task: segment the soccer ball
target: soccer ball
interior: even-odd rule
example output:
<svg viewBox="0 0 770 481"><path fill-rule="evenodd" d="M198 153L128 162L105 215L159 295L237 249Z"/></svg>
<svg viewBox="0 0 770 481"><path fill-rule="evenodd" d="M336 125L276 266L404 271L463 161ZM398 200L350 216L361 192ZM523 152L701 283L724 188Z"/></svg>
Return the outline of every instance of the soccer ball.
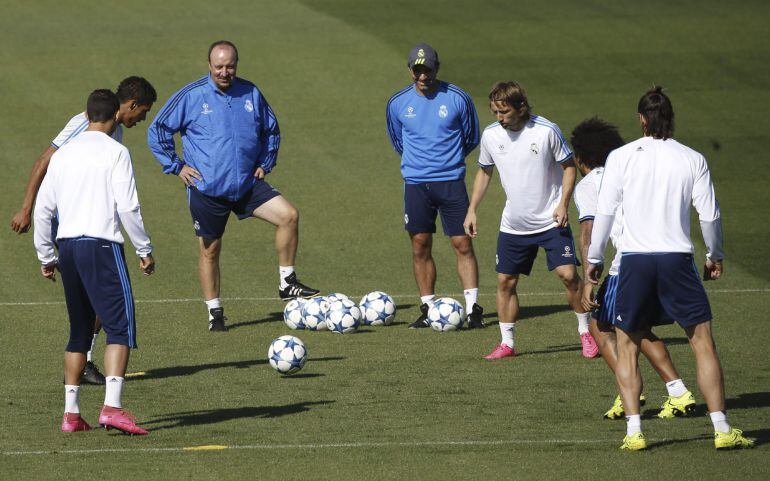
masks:
<svg viewBox="0 0 770 481"><path fill-rule="evenodd" d="M385 293L380 291L374 291L364 296L361 300L359 304L361 312L363 325L389 325L394 321L396 308L392 297Z"/></svg>
<svg viewBox="0 0 770 481"><path fill-rule="evenodd" d="M310 330L326 330L326 319L329 308L329 303L325 297L315 297L307 300L302 307L302 317L305 327Z"/></svg>
<svg viewBox="0 0 770 481"><path fill-rule="evenodd" d="M341 293L332 293L325 296L330 305L334 302L338 300L348 299L350 298L346 295Z"/></svg>
<svg viewBox="0 0 770 481"><path fill-rule="evenodd" d="M295 330L300 329L305 329L305 324L303 319L302 310L303 305L307 302L306 299L298 298L290 301L286 305L283 313L284 317L284 321L288 327Z"/></svg>
<svg viewBox="0 0 770 481"><path fill-rule="evenodd" d="M358 306L352 301L348 299L336 301L329 306L326 323L330 331L340 334L351 332L356 330L360 324L361 320L361 312Z"/></svg>
<svg viewBox="0 0 770 481"><path fill-rule="evenodd" d="M460 329L464 322L464 310L460 303L453 299L448 297L444 297L434 301L430 306L428 313L428 320L432 329L441 332L451 331Z"/></svg>
<svg viewBox="0 0 770 481"><path fill-rule="evenodd" d="M271 366L280 373L286 375L292 374L302 369L306 362L307 358L307 350L304 344L299 338L289 335L282 335L271 342L268 352L268 359Z"/></svg>

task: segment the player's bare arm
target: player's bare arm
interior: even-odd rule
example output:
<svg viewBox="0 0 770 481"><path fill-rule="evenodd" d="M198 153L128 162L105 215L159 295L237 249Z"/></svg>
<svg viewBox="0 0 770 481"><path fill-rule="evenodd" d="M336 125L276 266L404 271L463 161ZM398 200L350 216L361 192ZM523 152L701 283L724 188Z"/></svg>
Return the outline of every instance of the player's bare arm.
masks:
<svg viewBox="0 0 770 481"><path fill-rule="evenodd" d="M27 185L23 202L21 209L12 217L11 226L12 230L19 234L28 232L31 224L31 218L34 201L47 170L52 155L56 152L57 148L51 145L40 155L33 165Z"/></svg>
<svg viewBox="0 0 770 481"><path fill-rule="evenodd" d="M581 233L580 234L580 243L581 257L583 261L584 274L584 278L588 279L588 270L589 264L587 260L588 256L588 249L590 244L593 225L593 219L588 219L580 222ZM583 290L581 299L581 303L584 309L589 310L593 310L598 308L599 304L595 302L592 283L586 282L583 286Z"/></svg>
<svg viewBox="0 0 770 481"><path fill-rule="evenodd" d="M465 220L463 224L466 234L473 238L477 237L477 226L476 209L481 202L486 192L491 181L494 169L492 165L488 167L480 167L475 177L472 194Z"/></svg>
<svg viewBox="0 0 770 481"><path fill-rule="evenodd" d="M562 179L562 195L559 204L553 214L554 221L558 224L558 227L567 227L569 220L568 212L569 208L569 204L574 188L577 172L573 159L569 159L561 164L564 171Z"/></svg>
<svg viewBox="0 0 770 481"><path fill-rule="evenodd" d="M180 171L178 176L185 186L193 186L196 181L201 181L202 177L199 171L188 165L184 165Z"/></svg>

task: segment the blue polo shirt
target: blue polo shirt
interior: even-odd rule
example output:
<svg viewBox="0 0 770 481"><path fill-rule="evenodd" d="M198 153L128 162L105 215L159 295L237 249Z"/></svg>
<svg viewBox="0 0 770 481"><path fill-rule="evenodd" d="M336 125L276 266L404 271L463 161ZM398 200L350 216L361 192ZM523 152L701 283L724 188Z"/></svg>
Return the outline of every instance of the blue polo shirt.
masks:
<svg viewBox="0 0 770 481"><path fill-rule="evenodd" d="M186 163L199 171L203 179L196 183L197 190L209 196L224 198L234 201L240 199L255 183L254 173L259 166L269 173L276 163L280 140L279 127L274 113L257 87L252 83L236 77L230 87L224 93L217 87L209 74L182 88L170 98L156 116L148 130L148 145L166 174L178 174ZM177 132L181 134L183 159L176 154L173 136Z"/></svg>
<svg viewBox="0 0 770 481"><path fill-rule="evenodd" d="M471 97L459 87L441 80L436 93L429 97L424 96L417 92L413 84L403 89L392 96L388 103L386 112L388 132L393 147L402 158L401 167L402 175L406 183L418 183L459 180L465 177L465 158L479 143L480 138L477 114Z"/></svg>

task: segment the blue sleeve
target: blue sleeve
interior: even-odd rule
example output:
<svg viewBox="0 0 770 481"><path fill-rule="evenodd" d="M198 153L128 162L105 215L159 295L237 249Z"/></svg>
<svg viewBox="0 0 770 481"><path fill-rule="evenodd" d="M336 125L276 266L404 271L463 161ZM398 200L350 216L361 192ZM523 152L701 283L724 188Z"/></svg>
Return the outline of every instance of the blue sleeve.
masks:
<svg viewBox="0 0 770 481"><path fill-rule="evenodd" d="M185 111L187 102L185 92L180 91L170 98L158 113L148 129L147 136L148 145L153 154L162 167L164 173L178 175L185 163L176 153L173 135L181 130L186 126Z"/></svg>
<svg viewBox="0 0 770 481"><path fill-rule="evenodd" d="M458 89L460 95L462 116L461 121L462 136L463 142L463 155L467 156L480 144L480 132L478 118L476 110L473 101L469 95L463 91Z"/></svg>
<svg viewBox="0 0 770 481"><path fill-rule="evenodd" d="M271 172L277 161L277 157L280 144L280 131L276 117L266 99L262 96L260 92L256 91L258 102L259 113L262 120L259 134L261 150L256 163L267 173Z"/></svg>
<svg viewBox="0 0 770 481"><path fill-rule="evenodd" d="M391 98L386 108L386 118L388 134L392 145L394 149L399 155L403 155L402 130L402 125L398 117L398 108L395 101L394 103L395 98Z"/></svg>

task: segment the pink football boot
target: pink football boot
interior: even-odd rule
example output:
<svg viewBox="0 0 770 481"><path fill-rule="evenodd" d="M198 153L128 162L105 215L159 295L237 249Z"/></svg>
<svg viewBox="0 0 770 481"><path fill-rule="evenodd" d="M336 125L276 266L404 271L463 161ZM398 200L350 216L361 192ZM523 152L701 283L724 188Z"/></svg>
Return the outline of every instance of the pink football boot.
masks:
<svg viewBox="0 0 770 481"><path fill-rule="evenodd" d="M582 356L586 358L592 358L597 357L599 353L599 349L594 339L590 333L586 332L580 336L582 348Z"/></svg>
<svg viewBox="0 0 770 481"><path fill-rule="evenodd" d="M133 435L147 435L148 431L136 425L136 417L127 411L121 408L110 407L105 405L102 409L99 418L99 425L103 427L107 430L114 428L126 434Z"/></svg>
<svg viewBox="0 0 770 481"><path fill-rule="evenodd" d="M517 355L514 349L502 343L496 347L489 355L485 356L485 359L489 360L493 360L500 359L507 357L513 357Z"/></svg>
<svg viewBox="0 0 770 481"><path fill-rule="evenodd" d="M61 426L61 431L65 433L69 433L83 431L88 431L92 429L90 425L81 417L79 413L64 413L64 415Z"/></svg>

